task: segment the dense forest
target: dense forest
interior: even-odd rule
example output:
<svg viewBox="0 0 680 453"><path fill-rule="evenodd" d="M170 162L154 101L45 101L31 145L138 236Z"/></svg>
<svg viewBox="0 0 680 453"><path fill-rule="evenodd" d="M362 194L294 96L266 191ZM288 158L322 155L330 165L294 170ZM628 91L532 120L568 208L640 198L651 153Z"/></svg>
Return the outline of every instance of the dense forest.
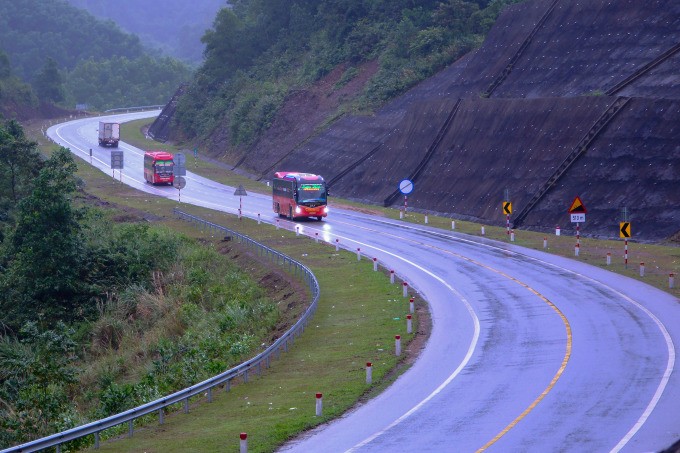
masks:
<svg viewBox="0 0 680 453"><path fill-rule="evenodd" d="M101 22L87 12L74 7L62 0L0 0L0 49L7 57L11 74L31 85L38 100L72 108L77 104L87 104L93 109L97 109L165 103L177 87L192 76L190 68L174 59L154 54L142 45L138 37L123 32L111 21Z"/></svg>
<svg viewBox="0 0 680 453"><path fill-rule="evenodd" d="M226 6L226 0L197 0L190 2L183 0L117 0L112 9L110 0L67 0L71 5L84 9L99 19L111 19L123 29L138 36L145 45L162 51L164 55L172 56L195 66L202 62L204 47L200 39L211 25L219 9Z"/></svg>
<svg viewBox="0 0 680 453"><path fill-rule="evenodd" d="M84 202L74 161L68 149L58 147L48 159L42 156L35 143L27 139L21 126L15 121L0 122L0 311L3 315L0 324L0 449L114 414L188 386L241 362L259 343L259 339L273 328L279 316L276 304L226 256L163 227L144 222L120 223L112 221L112 214Z"/></svg>
<svg viewBox="0 0 680 453"><path fill-rule="evenodd" d="M205 139L217 130L228 129L226 146L249 145L271 124L279 106L290 92L315 82L341 64L347 65L340 83L347 83L358 74L358 66L367 61L378 61L379 69L358 98L349 100L341 109L357 111L370 111L434 73L479 45L504 6L519 0L293 0L285 2L258 0L233 0L233 7L220 10L212 28L203 37L206 58L178 105L175 122L182 137L189 139Z"/></svg>

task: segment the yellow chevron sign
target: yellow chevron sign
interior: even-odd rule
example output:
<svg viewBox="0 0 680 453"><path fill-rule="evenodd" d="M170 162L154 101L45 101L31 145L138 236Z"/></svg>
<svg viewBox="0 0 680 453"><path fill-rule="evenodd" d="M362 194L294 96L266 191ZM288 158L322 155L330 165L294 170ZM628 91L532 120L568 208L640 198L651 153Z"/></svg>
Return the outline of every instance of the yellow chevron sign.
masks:
<svg viewBox="0 0 680 453"><path fill-rule="evenodd" d="M511 214L512 212L512 203L510 202L503 202L502 206L503 210L503 213L507 214Z"/></svg>
<svg viewBox="0 0 680 453"><path fill-rule="evenodd" d="M631 226L630 222L620 222L620 229L619 233L621 238L630 238L631 236Z"/></svg>

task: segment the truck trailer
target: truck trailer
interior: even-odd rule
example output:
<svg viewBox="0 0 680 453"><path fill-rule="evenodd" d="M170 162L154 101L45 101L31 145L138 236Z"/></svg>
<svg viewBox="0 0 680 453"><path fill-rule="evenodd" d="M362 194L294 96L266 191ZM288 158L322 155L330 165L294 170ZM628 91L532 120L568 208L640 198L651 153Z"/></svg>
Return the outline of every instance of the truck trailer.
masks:
<svg viewBox="0 0 680 453"><path fill-rule="evenodd" d="M120 127L119 123L111 122L105 122L99 121L98 137L100 146L105 146L118 147L120 136Z"/></svg>

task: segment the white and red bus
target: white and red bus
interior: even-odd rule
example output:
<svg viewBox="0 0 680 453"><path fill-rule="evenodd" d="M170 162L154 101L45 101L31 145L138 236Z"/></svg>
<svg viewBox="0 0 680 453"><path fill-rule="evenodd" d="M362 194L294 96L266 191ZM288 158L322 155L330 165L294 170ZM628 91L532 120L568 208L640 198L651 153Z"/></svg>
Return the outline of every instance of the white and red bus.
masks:
<svg viewBox="0 0 680 453"><path fill-rule="evenodd" d="M144 176L146 181L152 184L168 184L172 185L174 181L174 173L173 169L174 165L173 160L173 154L163 151L147 151L144 155Z"/></svg>
<svg viewBox="0 0 680 453"><path fill-rule="evenodd" d="M281 216L285 216L291 219L306 217L316 217L320 222L328 213L326 184L323 177L314 174L295 172L275 172L273 182L273 210Z"/></svg>

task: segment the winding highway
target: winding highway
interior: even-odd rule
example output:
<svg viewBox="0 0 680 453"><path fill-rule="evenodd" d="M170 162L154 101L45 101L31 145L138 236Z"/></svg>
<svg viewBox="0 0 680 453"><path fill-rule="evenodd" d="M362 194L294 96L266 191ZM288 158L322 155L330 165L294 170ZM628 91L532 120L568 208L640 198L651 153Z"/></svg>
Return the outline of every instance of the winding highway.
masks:
<svg viewBox="0 0 680 453"><path fill-rule="evenodd" d="M433 323L431 337L417 362L386 391L337 420L317 428L281 448L286 452L474 452L479 451L506 452L547 451L587 452L640 452L664 450L680 438L680 380L676 360L676 345L680 344L680 301L669 294L642 283L583 263L516 246L334 208L331 200L331 211L325 222L292 222L280 219L281 226L292 229L297 225L303 233L356 250L357 246L369 257L376 257L385 267L393 269L428 301ZM110 170L110 150L97 147L98 118L87 118L53 126L46 132L53 140L118 180L122 174ZM181 192L181 201L237 214L240 202L233 189L188 172L186 186ZM126 159L121 181L150 194L177 199L178 191L171 187L155 187L143 182L142 150L120 143ZM252 193L243 199L243 214L272 224L279 219L271 210L271 197ZM110 118L122 122L157 115L158 111L118 115Z"/></svg>

